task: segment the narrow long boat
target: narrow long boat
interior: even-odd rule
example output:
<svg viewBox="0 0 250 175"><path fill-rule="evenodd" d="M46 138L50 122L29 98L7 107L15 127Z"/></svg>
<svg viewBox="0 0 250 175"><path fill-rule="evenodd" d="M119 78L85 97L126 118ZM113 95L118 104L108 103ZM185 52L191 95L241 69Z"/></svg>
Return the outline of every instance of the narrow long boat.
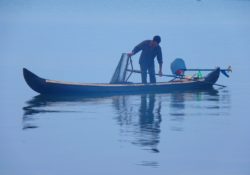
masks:
<svg viewBox="0 0 250 175"><path fill-rule="evenodd" d="M23 68L23 75L26 82L29 86L33 90L41 94L48 95L81 95L85 96L85 95L108 94L130 94L153 93L163 93L181 91L185 91L202 90L211 89L218 79L220 75L220 68L217 68L210 72L208 75L201 79L180 79L166 82L162 82L150 84L132 83L119 84L101 83L75 83L60 81L58 81L41 78L25 68Z"/></svg>

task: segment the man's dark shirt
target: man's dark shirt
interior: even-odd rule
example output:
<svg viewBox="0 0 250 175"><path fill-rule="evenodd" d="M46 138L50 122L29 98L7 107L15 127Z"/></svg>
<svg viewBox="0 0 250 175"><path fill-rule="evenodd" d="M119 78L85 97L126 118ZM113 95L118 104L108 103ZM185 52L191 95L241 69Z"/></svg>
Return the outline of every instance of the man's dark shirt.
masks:
<svg viewBox="0 0 250 175"><path fill-rule="evenodd" d="M161 47L159 45L155 47L152 47L151 44L152 41L150 40L145 40L139 44L133 49L133 53L135 54L140 51L142 50L142 52L140 56L139 63L139 64L148 65L153 65L154 63L154 58L157 57L157 60L159 64L161 64L163 63L162 58L162 54Z"/></svg>

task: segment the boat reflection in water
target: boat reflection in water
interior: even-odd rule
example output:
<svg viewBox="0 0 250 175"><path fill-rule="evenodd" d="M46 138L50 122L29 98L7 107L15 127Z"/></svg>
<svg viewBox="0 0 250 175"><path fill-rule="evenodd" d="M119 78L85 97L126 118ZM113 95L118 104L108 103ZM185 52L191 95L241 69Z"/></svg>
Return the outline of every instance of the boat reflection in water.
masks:
<svg viewBox="0 0 250 175"><path fill-rule="evenodd" d="M226 90L215 91L217 90L210 90L210 91L161 94L124 95L119 96L93 97L52 97L39 95L30 100L24 108L23 125L23 130L38 128L39 126L39 117L46 113L58 113L62 114L69 113L86 113L88 112L88 105L93 105L97 108L102 107L107 108L111 108L111 112L114 119L119 126L119 140L121 144L131 144L149 153L153 153L155 156L161 154L160 143L162 135L162 128L164 128L164 133L171 132L182 132L185 128L183 123L190 117L195 116L203 116L207 117L212 116L227 116L230 108L230 99L229 92ZM139 165L156 167L160 165L156 159L148 161L142 161ZM92 115L100 116L103 108L100 108L101 112ZM82 109L84 105L86 108Z"/></svg>
<svg viewBox="0 0 250 175"><path fill-rule="evenodd" d="M70 96L55 96L37 95L39 96L34 96L31 100L27 101L25 107L23 107L24 112L23 119L23 129L31 129L38 128L37 124L35 124L36 119L40 119L38 118L41 117L46 114L59 114L82 113L87 112L82 110L82 105L91 102L95 105L100 104L104 101L109 99L99 96L84 97ZM54 115L49 115L52 116Z"/></svg>

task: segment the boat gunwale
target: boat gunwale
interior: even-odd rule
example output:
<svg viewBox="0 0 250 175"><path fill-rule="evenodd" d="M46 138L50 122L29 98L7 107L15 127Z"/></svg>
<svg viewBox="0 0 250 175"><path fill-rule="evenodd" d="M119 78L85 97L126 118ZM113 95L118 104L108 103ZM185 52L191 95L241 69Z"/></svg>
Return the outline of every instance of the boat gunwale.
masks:
<svg viewBox="0 0 250 175"><path fill-rule="evenodd" d="M184 81L172 81L164 82L150 83L144 84L140 83L136 83L118 84L100 83L86 83L68 82L56 80L53 80L45 79L45 82L48 84L59 84L64 85L81 86L89 86L106 87L117 87L132 86L130 87L137 86L155 86L170 85L185 84L201 82L202 84L202 82L206 83L205 79L193 80L184 79L186 80Z"/></svg>

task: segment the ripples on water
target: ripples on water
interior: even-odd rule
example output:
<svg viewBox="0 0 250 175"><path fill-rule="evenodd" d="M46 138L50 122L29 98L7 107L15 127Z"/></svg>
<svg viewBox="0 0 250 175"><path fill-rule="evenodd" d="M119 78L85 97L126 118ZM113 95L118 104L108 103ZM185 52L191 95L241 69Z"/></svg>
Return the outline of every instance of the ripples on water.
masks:
<svg viewBox="0 0 250 175"><path fill-rule="evenodd" d="M96 125L99 122L101 122L101 118L102 107L105 108L109 107L112 112L113 110L113 119L118 126L120 135L119 141L121 145L128 143L148 152L155 154L161 154L159 147L161 143L162 125L170 124L170 127L165 132L184 132L183 123L195 117L207 118L212 117L225 117L230 115L230 93L226 90L210 90L212 91L198 92L175 93L167 94L154 94L132 95L111 96L101 97L61 97L41 96L43 95L36 96L27 102L25 107L23 107L24 112L23 119L23 130L34 129L39 129L41 120L46 113L47 119L57 117L57 113L62 115L69 114L68 116L74 116L75 113L81 113L84 119L85 114L91 113L95 116L100 117L93 121L92 125ZM154 161L142 160L138 165L154 167L158 167L160 162ZM101 110L88 109L89 106L95 106L96 109L101 109ZM104 127L112 127L110 122L110 125ZM67 120L73 120L75 119L69 118Z"/></svg>

